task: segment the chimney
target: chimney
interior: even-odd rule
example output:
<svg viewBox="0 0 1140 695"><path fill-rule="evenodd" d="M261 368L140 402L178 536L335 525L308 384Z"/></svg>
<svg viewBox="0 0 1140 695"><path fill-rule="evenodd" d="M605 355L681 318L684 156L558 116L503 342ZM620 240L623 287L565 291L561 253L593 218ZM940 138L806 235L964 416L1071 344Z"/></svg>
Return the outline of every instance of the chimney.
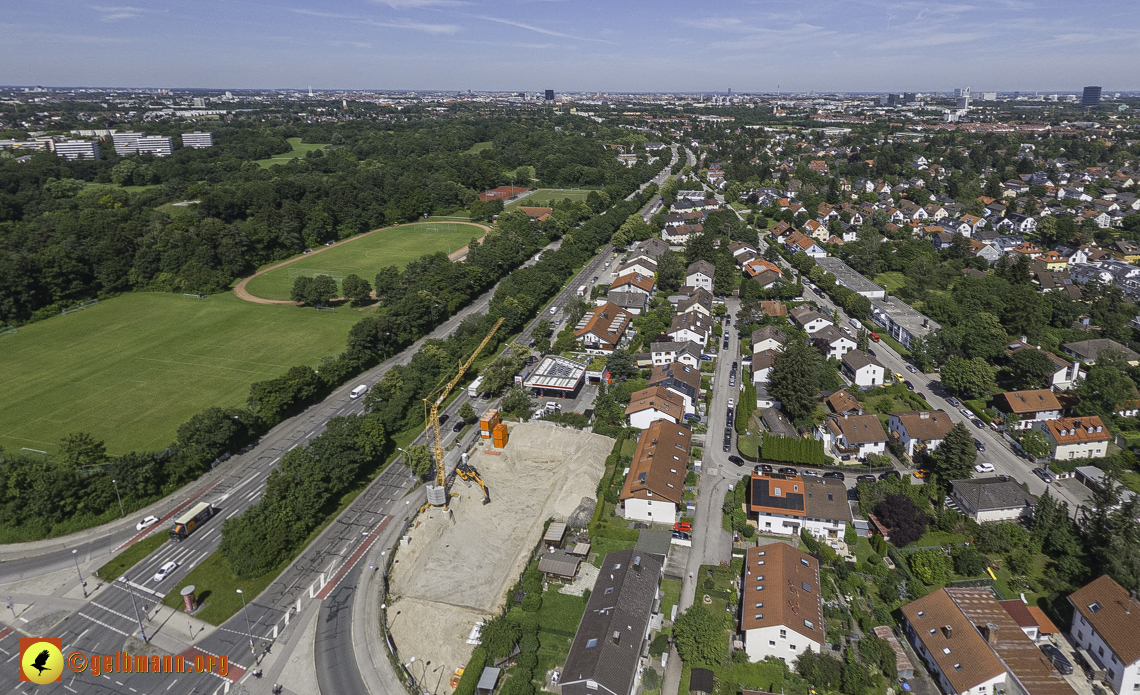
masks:
<svg viewBox="0 0 1140 695"><path fill-rule="evenodd" d="M946 625L942 627L942 631L946 639L952 639L953 630L952 626Z"/></svg>
<svg viewBox="0 0 1140 695"><path fill-rule="evenodd" d="M993 645L997 640L996 634L1000 627L996 624L991 622L987 622L983 631L983 636L985 637L987 644Z"/></svg>
<svg viewBox="0 0 1140 695"><path fill-rule="evenodd" d="M620 643L620 631L614 631L613 634L612 640L615 645L621 644Z"/></svg>
<svg viewBox="0 0 1140 695"><path fill-rule="evenodd" d="M636 572L640 572L641 568L641 556L635 556L633 563L633 568Z"/></svg>

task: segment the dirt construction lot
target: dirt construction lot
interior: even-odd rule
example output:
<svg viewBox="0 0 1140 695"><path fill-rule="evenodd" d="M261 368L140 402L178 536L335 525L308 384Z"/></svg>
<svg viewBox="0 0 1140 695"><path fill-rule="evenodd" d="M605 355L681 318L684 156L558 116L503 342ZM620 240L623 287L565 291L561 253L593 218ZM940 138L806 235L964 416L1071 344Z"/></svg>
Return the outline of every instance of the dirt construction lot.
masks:
<svg viewBox="0 0 1140 695"><path fill-rule="evenodd" d="M448 678L457 666L465 665L474 646L466 641L476 623L501 611L506 593L520 575L531 552L541 538L546 518L567 519L586 498L592 499L614 441L608 437L540 424L511 424L508 443L498 456L485 453L491 445L483 439L471 459L489 488L491 503L482 506L479 488L457 480L451 491L460 495L451 502L452 516L434 508L420 515L409 531L410 543L398 548L390 585L391 595L387 612L390 628L402 660L431 660L429 683L448 693Z"/></svg>

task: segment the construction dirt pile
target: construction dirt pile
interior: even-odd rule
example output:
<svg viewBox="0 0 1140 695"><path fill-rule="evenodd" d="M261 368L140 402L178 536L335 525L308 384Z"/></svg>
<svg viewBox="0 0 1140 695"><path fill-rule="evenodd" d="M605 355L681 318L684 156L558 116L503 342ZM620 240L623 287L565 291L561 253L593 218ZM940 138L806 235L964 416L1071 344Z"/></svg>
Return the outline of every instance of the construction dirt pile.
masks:
<svg viewBox="0 0 1140 695"><path fill-rule="evenodd" d="M541 537L545 519L568 520L585 498L592 498L615 440L604 436L542 424L510 424L508 445L499 451L491 448L489 440L479 440L470 458L488 487L491 503L483 505L479 486L457 480L452 488L451 515L436 507L418 516L408 533L411 542L398 548L391 575L388 623L402 660L430 661L428 683L441 692L449 692L448 679L456 667L465 665L474 646L467 641L475 624L501 611L508 591L520 575Z"/></svg>

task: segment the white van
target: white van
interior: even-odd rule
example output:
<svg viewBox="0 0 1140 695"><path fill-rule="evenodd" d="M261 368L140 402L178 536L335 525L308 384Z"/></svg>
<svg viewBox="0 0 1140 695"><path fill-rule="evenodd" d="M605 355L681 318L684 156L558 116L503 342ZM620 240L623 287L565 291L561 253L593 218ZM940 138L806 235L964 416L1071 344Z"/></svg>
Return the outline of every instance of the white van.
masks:
<svg viewBox="0 0 1140 695"><path fill-rule="evenodd" d="M350 399L356 399L368 392L368 385L359 385L352 390L350 394Z"/></svg>
<svg viewBox="0 0 1140 695"><path fill-rule="evenodd" d="M864 327L859 320L855 318L850 318L849 321L850 323L855 329L860 330Z"/></svg>
<svg viewBox="0 0 1140 695"><path fill-rule="evenodd" d="M558 310L558 306L552 306L548 312L552 315L556 314Z"/></svg>

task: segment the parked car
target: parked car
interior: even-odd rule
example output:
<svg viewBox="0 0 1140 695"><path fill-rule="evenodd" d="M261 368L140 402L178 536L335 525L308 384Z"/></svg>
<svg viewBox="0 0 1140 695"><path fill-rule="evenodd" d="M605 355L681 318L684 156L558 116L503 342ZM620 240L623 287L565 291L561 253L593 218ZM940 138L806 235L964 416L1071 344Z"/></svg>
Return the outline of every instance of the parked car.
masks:
<svg viewBox="0 0 1140 695"><path fill-rule="evenodd" d="M730 438L732 433L732 427L730 426L726 426L724 432L725 439L726 438Z"/></svg>
<svg viewBox="0 0 1140 695"><path fill-rule="evenodd" d="M907 365L906 369L912 374L917 373L917 372L916 368L912 365Z"/></svg>
<svg viewBox="0 0 1140 695"><path fill-rule="evenodd" d="M692 532L692 527L691 522L682 521L675 523L673 530L688 533Z"/></svg>
<svg viewBox="0 0 1140 695"><path fill-rule="evenodd" d="M449 419L451 417L447 414L445 413L439 415L439 423L442 425L446 423Z"/></svg>
<svg viewBox="0 0 1140 695"><path fill-rule="evenodd" d="M700 360L705 361L712 361L713 359L714 358L710 355L706 354L701 354L700 356Z"/></svg>
<svg viewBox="0 0 1140 695"><path fill-rule="evenodd" d="M975 446L977 451L982 452L986 451L986 444L977 439L974 440Z"/></svg>
<svg viewBox="0 0 1140 695"><path fill-rule="evenodd" d="M929 477L929 472L925 470L920 469L913 471L912 475L916 478L925 479Z"/></svg>
<svg viewBox="0 0 1140 695"><path fill-rule="evenodd" d="M727 452L731 450L731 438L725 438L723 442L723 452Z"/></svg>
<svg viewBox="0 0 1140 695"><path fill-rule="evenodd" d="M738 456L732 455L728 457L728 460L738 466L744 466L744 460Z"/></svg>
<svg viewBox="0 0 1140 695"><path fill-rule="evenodd" d="M731 366L732 371L733 370L736 370L738 366L738 362L736 361L734 361Z"/></svg>
<svg viewBox="0 0 1140 695"><path fill-rule="evenodd" d="M978 473L993 473L995 470L994 466L990 463L986 462L980 462L974 466L974 470Z"/></svg>
<svg viewBox="0 0 1140 695"><path fill-rule="evenodd" d="M954 407L960 407L960 402L956 399L952 397L947 397L946 399L947 403Z"/></svg>
<svg viewBox="0 0 1140 695"><path fill-rule="evenodd" d="M1054 482L1053 476L1044 468L1039 467L1033 469L1033 472L1046 483L1050 484Z"/></svg>
<svg viewBox="0 0 1140 695"><path fill-rule="evenodd" d="M730 407L734 407L735 405L735 399L730 397L728 400L728 406Z"/></svg>
<svg viewBox="0 0 1140 695"><path fill-rule="evenodd" d="M806 469L801 472L801 474L806 477L819 477L819 474L815 471L810 469Z"/></svg>
<svg viewBox="0 0 1140 695"><path fill-rule="evenodd" d="M672 538L680 540L690 540L690 534L676 530L672 532Z"/></svg>
<svg viewBox="0 0 1140 695"><path fill-rule="evenodd" d="M136 530L141 531L159 522L159 517L151 515L146 517L136 524Z"/></svg>
<svg viewBox="0 0 1140 695"><path fill-rule="evenodd" d="M729 379L729 383L730 387L734 387L736 382L735 377L734 375L730 375Z"/></svg>
<svg viewBox="0 0 1140 695"><path fill-rule="evenodd" d="M823 473L822 477L832 479L845 480L845 476L844 473L837 471L831 471Z"/></svg>
<svg viewBox="0 0 1140 695"><path fill-rule="evenodd" d="M897 471L891 470L883 473L878 476L879 481L885 480L890 477L897 479L901 479L901 474Z"/></svg>
<svg viewBox="0 0 1140 695"><path fill-rule="evenodd" d="M303 251L304 252L302 253L306 255L312 253L312 249L310 248L308 248Z"/></svg>
<svg viewBox="0 0 1140 695"><path fill-rule="evenodd" d="M983 429L985 428L985 424L979 419L974 418L972 421L975 427L979 429Z"/></svg>
<svg viewBox="0 0 1140 695"><path fill-rule="evenodd" d="M726 420L731 421L733 420L734 414L734 409L730 407L726 409Z"/></svg>
<svg viewBox="0 0 1140 695"><path fill-rule="evenodd" d="M172 571L178 567L177 563L173 561L169 561L160 567L154 576L152 581L160 582L168 576Z"/></svg>
<svg viewBox="0 0 1140 695"><path fill-rule="evenodd" d="M908 390L909 391L913 391L915 390L913 384L908 380L904 380L903 384L904 383Z"/></svg>
<svg viewBox="0 0 1140 695"><path fill-rule="evenodd" d="M973 413L965 407L961 407L963 408L959 408L959 412L964 416L970 419L973 419Z"/></svg>
<svg viewBox="0 0 1140 695"><path fill-rule="evenodd" d="M859 482L867 482L872 483L877 481L876 476L868 474L857 476L856 481Z"/></svg>
<svg viewBox="0 0 1140 695"><path fill-rule="evenodd" d="M759 472L773 472L773 467L768 464L760 464L755 467Z"/></svg>
<svg viewBox="0 0 1140 695"><path fill-rule="evenodd" d="M465 424L464 422L460 421L455 424L452 429L453 432L459 432L464 428Z"/></svg>
<svg viewBox="0 0 1140 695"><path fill-rule="evenodd" d="M1073 666L1060 650L1050 644L1045 644L1040 647L1041 650L1054 666L1064 675L1069 675L1073 673Z"/></svg>
<svg viewBox="0 0 1140 695"><path fill-rule="evenodd" d="M780 467L777 472L781 474L790 475L798 475L797 469L793 467Z"/></svg>

